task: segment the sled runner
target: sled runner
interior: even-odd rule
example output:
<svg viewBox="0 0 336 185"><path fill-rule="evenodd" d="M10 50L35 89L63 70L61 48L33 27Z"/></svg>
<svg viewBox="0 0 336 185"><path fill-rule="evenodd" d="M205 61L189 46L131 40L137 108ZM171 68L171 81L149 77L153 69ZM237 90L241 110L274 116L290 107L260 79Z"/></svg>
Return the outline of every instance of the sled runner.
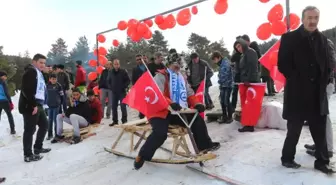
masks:
<svg viewBox="0 0 336 185"><path fill-rule="evenodd" d="M185 137L189 134L188 128L176 125L169 125L168 134L168 138L173 138L173 144L172 149L168 149L163 147L159 147L164 151L171 153L170 159L152 159L151 162L162 163L177 164L198 163L216 158L216 155L211 153L204 154L197 151L196 155L191 153L188 146L187 141ZM144 140L146 140L152 129L146 118L138 120L133 121L120 125L113 126L121 129L120 133L116 140L113 144L109 150L109 148L105 148L106 151L114 154L118 156L121 156L133 159L136 157L134 156L128 155L122 152L115 150L120 140L125 133L130 133L130 148L129 153L136 151ZM196 111L189 109L178 112L181 114L199 114ZM138 140L134 143L134 136L138 136ZM175 158L177 155L184 158L180 159ZM180 147L183 151L179 151Z"/></svg>

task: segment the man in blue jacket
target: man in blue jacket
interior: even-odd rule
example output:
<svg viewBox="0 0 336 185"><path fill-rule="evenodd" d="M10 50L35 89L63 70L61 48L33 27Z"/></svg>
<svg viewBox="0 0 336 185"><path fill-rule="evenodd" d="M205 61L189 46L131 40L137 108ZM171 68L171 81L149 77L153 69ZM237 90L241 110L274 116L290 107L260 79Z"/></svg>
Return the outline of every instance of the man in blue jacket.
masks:
<svg viewBox="0 0 336 185"><path fill-rule="evenodd" d="M8 92L7 86L5 81L7 80L7 73L3 71L0 71L0 115L2 111L2 109L6 112L10 126L11 134L16 134L14 121L13 116L11 112L13 110L14 106L11 100L11 98Z"/></svg>

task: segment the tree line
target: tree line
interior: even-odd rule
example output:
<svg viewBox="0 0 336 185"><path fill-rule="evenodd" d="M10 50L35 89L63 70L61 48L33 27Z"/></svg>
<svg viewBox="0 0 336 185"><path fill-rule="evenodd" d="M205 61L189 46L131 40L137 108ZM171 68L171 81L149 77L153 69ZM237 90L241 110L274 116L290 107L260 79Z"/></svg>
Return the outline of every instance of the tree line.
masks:
<svg viewBox="0 0 336 185"><path fill-rule="evenodd" d="M170 46L168 41L160 31L156 30L150 40L142 40L136 43L129 38L125 42L121 42L118 47L114 47L108 48L107 58L110 60L117 57L121 62L121 66L130 72L132 68L136 66L134 59L136 54L142 54L147 55L150 59L156 52L160 52L166 55L169 49L175 46ZM76 70L75 65L76 60L83 60L83 66L88 72L95 71L95 68L93 68L88 65L88 60L96 58L93 53L93 49L97 48L94 46L91 50L88 43L88 39L84 36L80 36L74 47L69 51L65 40L61 38L58 38L55 43L51 44L51 48L47 55L47 65L63 64L65 67L73 69L72 70L74 74ZM5 70L8 74L8 83L10 94L15 96L15 92L20 89L22 76L24 72L24 67L31 62L29 51L25 51L23 55L20 52L17 56L5 55L2 51L3 47L0 43L0 70ZM187 56L192 52L197 52L201 59L207 60L214 69L218 68L210 59L211 53L216 50L220 51L224 56L230 58L230 54L225 45L223 38L217 41L212 42L207 37L195 33L191 33L186 44L188 51L178 51L178 52ZM272 39L270 40L259 44L260 49L262 54L266 52L278 39ZM325 35L336 44L336 27L323 31L324 36ZM188 62L188 57L185 58Z"/></svg>

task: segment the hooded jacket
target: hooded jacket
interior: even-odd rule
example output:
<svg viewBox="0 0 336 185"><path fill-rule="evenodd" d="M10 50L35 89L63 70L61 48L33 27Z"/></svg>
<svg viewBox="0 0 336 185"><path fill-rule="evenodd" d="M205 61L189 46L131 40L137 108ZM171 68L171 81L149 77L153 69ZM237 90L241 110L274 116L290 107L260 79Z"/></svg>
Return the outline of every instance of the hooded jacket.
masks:
<svg viewBox="0 0 336 185"><path fill-rule="evenodd" d="M91 112L91 117L92 123L98 124L101 123L102 117L103 119L103 115L102 106L100 100L97 98L96 97L93 101L89 101Z"/></svg>
<svg viewBox="0 0 336 185"><path fill-rule="evenodd" d="M10 95L9 95L7 86L6 82L0 79L0 102L5 102L12 103L12 101Z"/></svg>
<svg viewBox="0 0 336 185"><path fill-rule="evenodd" d="M237 41L240 45L241 44L243 52L241 56L241 58L239 64L240 78L241 82L256 83L260 82L260 79L258 69L258 56L255 50L254 50L248 46L247 42L242 39L238 39Z"/></svg>
<svg viewBox="0 0 336 185"><path fill-rule="evenodd" d="M75 82L74 86L75 84L75 87L82 86L86 86L86 73L85 69L81 66L78 66L77 69Z"/></svg>
<svg viewBox="0 0 336 185"><path fill-rule="evenodd" d="M24 73L22 78L21 93L20 91L19 103L18 107L21 114L27 113L31 113L33 110L33 108L37 106L37 101L35 98L36 91L37 87L37 73L35 68L31 63L24 68Z"/></svg>
<svg viewBox="0 0 336 185"><path fill-rule="evenodd" d="M82 95L81 95L79 99L79 100L74 102L73 106L70 106L65 113L66 118L67 117L70 117L71 114L75 114L81 116L86 119L89 124L92 123L91 120L91 110L90 105L88 101L86 96Z"/></svg>

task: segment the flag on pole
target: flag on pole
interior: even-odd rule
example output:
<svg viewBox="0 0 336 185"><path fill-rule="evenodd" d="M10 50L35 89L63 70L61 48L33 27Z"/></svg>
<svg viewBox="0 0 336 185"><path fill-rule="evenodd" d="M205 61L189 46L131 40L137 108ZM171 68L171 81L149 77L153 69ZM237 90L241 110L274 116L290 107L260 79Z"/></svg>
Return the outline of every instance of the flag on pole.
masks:
<svg viewBox="0 0 336 185"><path fill-rule="evenodd" d="M197 90L195 95L198 99L198 100L204 104L205 102L204 98L205 86L205 78L200 84ZM204 119L205 117L205 113L203 112L199 114L201 115L200 116Z"/></svg>

